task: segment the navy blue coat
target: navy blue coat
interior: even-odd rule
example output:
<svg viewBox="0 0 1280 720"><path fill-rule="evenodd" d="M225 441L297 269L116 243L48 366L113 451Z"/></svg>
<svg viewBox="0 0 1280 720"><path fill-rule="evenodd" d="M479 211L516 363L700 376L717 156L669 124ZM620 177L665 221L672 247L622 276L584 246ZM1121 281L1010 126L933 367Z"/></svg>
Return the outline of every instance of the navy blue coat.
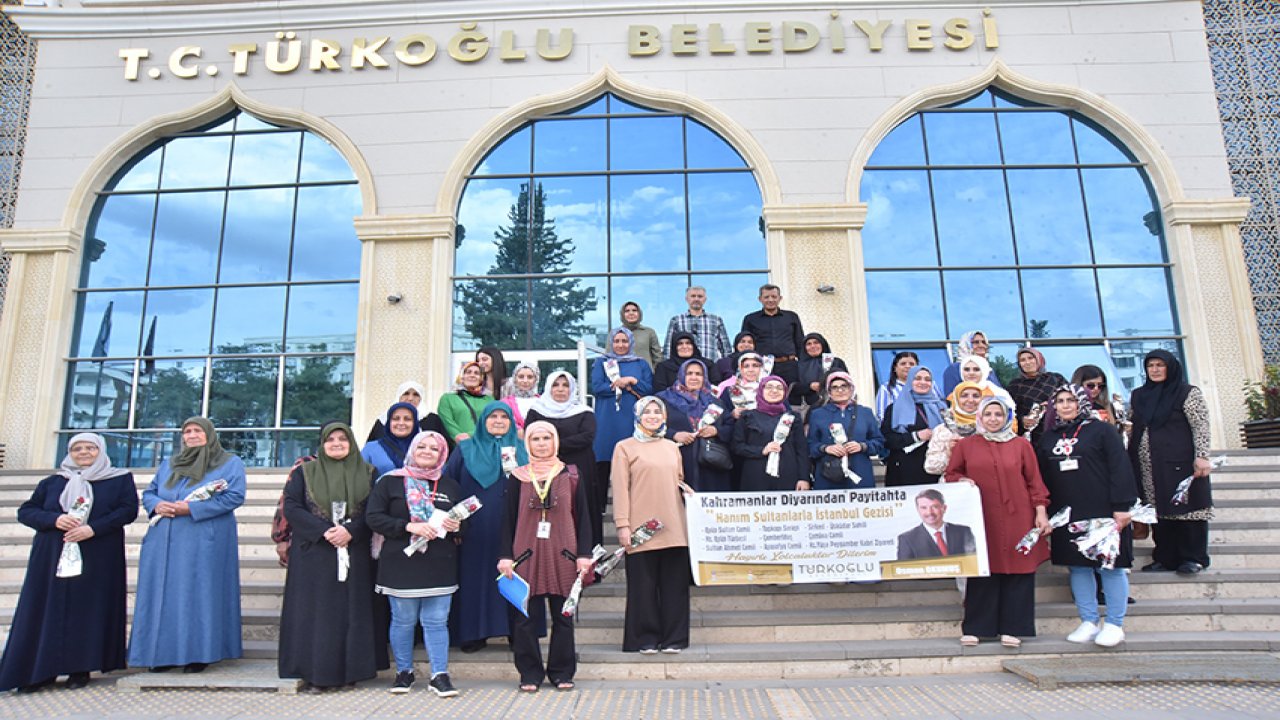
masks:
<svg viewBox="0 0 1280 720"><path fill-rule="evenodd" d="M849 482L834 482L822 475L822 464L828 456L838 464L839 459L824 453L824 447L835 443L829 427L838 421L844 428L848 441L857 442L864 446L863 451L849 457L849 468L861 478L858 487L870 488L875 486L874 473L871 457L882 455L885 451L884 437L873 411L869 408L852 403L842 410L834 404L828 403L811 410L807 419L809 429L807 434L809 455L812 461L816 490L850 486Z"/></svg>

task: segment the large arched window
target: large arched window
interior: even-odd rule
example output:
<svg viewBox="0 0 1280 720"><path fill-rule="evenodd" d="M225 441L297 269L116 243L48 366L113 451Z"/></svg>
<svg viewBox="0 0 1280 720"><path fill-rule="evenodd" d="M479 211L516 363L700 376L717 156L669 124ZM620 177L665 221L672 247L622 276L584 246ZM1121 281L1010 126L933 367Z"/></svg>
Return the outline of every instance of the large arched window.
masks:
<svg viewBox="0 0 1280 720"><path fill-rule="evenodd" d="M453 350L463 351L487 344L514 350L551 350L572 348L581 337L598 344L618 321L620 304L633 299L643 307L645 323L663 333L670 316L687 310L683 292L689 284L707 287L709 312L723 315L731 326L755 297L769 270L761 220L761 194L750 167L726 141L687 115L644 108L607 93L574 110L529 121L497 145L471 174L460 203L454 282Z"/></svg>
<svg viewBox="0 0 1280 720"><path fill-rule="evenodd" d="M875 150L862 177L861 196L870 206L863 239L871 333L878 377L884 378L894 351L909 348L922 352L922 362L935 368L945 366L950 343L971 329L984 330L993 344L991 357L1006 376L1013 372L1017 345L1030 342L1044 351L1050 368L1068 376L1079 364L1098 364L1111 375L1112 390L1130 389L1142 380L1141 356L1158 346L1178 352L1179 330L1158 203L1141 163L1112 136L1074 111L1032 103L991 88L959 103L917 113L896 127Z"/></svg>
<svg viewBox="0 0 1280 720"><path fill-rule="evenodd" d="M100 194L87 229L63 423L63 443L71 433L90 428L105 434L116 465L150 466L172 453L181 421L192 415L205 414L219 427L223 443L254 466L286 465L315 445L319 425L329 419L350 419L360 248L351 219L362 211L359 190L349 165L333 147L312 132L269 124L238 111L206 127L167 138L126 165Z"/></svg>

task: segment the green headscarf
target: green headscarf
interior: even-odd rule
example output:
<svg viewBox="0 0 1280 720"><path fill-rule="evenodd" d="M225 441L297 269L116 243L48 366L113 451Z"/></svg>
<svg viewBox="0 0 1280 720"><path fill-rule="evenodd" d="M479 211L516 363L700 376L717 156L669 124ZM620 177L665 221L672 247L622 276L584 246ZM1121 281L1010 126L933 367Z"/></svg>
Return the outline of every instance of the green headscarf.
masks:
<svg viewBox="0 0 1280 720"><path fill-rule="evenodd" d="M171 489L177 486L182 477L190 478L193 485L201 483L206 473L211 469L219 467L229 460L232 456L220 443L216 429L208 419L198 416L186 419L181 426L184 431L187 426L195 424L205 432L206 442L203 446L195 447L184 446L182 450L170 460L170 476L164 487Z"/></svg>
<svg viewBox="0 0 1280 720"><path fill-rule="evenodd" d="M346 423L331 422L323 426L320 435L321 446L316 459L303 464L302 470L308 493L319 509L321 516L332 521L332 502L346 500L348 517L352 514L360 503L365 500L370 493L374 469L361 455L352 430ZM330 458L324 451L323 444L332 432L340 430L346 434L350 448L347 455L341 459Z"/></svg>

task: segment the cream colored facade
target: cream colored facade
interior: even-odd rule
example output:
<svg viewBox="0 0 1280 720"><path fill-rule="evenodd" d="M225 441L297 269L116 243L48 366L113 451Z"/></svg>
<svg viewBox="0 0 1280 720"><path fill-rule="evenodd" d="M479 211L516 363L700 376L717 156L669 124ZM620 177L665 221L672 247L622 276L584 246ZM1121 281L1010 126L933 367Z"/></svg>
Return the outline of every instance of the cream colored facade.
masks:
<svg viewBox="0 0 1280 720"><path fill-rule="evenodd" d="M1244 411L1242 383L1262 373L1262 357L1238 233L1249 200L1232 198L1198 1L915 5L907 1L820 6L798 2L655 4L530 2L432 3L351 2L338 7L305 2L192 4L139 1L14 8L10 13L40 46L16 223L0 235L0 246L14 257L0 330L0 442L7 443L9 467L43 467L52 463L66 377L82 242L95 194L128 159L157 139L208 121L237 106L270 121L306 127L327 139L346 157L360 182L364 213L353 221L363 243L352 424L364 428L384 409L385 393L406 377L419 377L432 392L449 382L450 293L456 214L466 175L495 144L529 118L570 108L606 90L646 106L688 112L731 143L753 168L763 198L771 274L789 306L853 363L859 387L873 387L860 234L868 209L858 190L862 168L882 137L916 110L958 100L992 84L1029 99L1078 110L1117 137L1144 163L1162 206L1190 378L1210 400L1215 447L1234 447ZM437 45L431 61L416 65L394 56L392 46L418 35ZM354 68L353 47L390 37L381 55L388 67ZM572 48L561 60L538 56L538 30L561 40L572 29ZM272 41L287 61L289 35L295 33L301 55L296 71L271 70ZM657 27L664 46L654 55L637 55L636 26ZM808 51L785 37L798 22L818 28L820 40ZM952 50L943 28L958 18L966 21L972 44ZM880 50L855 21L871 26L887 20ZM425 56L426 40L404 50L411 62ZM486 55L476 59L475 33L492 41ZM930 26L932 50L919 47L922 21ZM128 57L138 58L137 79L128 79ZM752 309L711 308L735 318ZM429 351L409 354L386 350L407 345Z"/></svg>

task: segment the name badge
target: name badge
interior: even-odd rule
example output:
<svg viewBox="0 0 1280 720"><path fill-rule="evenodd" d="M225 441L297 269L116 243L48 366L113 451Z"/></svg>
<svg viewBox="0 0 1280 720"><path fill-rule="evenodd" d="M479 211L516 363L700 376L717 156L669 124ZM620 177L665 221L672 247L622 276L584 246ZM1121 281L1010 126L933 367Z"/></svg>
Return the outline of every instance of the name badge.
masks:
<svg viewBox="0 0 1280 720"><path fill-rule="evenodd" d="M536 535L537 539L550 539L551 525L549 521L542 521L538 523Z"/></svg>
<svg viewBox="0 0 1280 720"><path fill-rule="evenodd" d="M1073 458L1066 458L1068 459L1061 460L1059 464L1060 470L1065 472L1078 470L1078 460Z"/></svg>

